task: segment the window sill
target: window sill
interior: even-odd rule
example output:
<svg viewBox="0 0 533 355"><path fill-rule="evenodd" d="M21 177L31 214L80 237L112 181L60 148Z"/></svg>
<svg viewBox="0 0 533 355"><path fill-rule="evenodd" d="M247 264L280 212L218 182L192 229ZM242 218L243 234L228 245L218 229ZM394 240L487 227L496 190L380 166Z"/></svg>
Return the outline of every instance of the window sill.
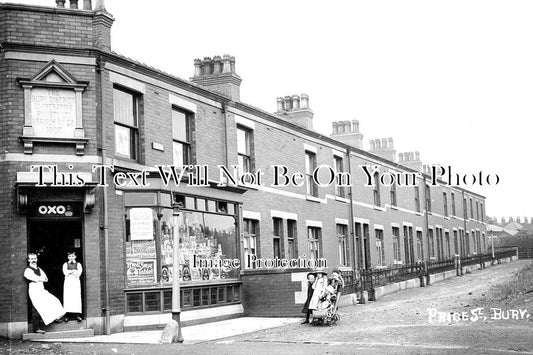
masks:
<svg viewBox="0 0 533 355"><path fill-rule="evenodd" d="M309 201L317 202L319 203L323 201L319 198L314 196L308 195L306 195L306 199Z"/></svg>
<svg viewBox="0 0 533 355"><path fill-rule="evenodd" d="M452 219L448 216L444 216L444 217L445 220L449 220Z"/></svg>
<svg viewBox="0 0 533 355"><path fill-rule="evenodd" d="M421 212L415 212L415 215L422 216L423 216L423 213Z"/></svg>
<svg viewBox="0 0 533 355"><path fill-rule="evenodd" d="M398 206L396 205L390 205L390 208L394 210L398 210Z"/></svg>
<svg viewBox="0 0 533 355"><path fill-rule="evenodd" d="M386 210L386 208L384 207L382 207L374 205L374 207L373 205L374 210L382 211L385 212Z"/></svg>
<svg viewBox="0 0 533 355"><path fill-rule="evenodd" d="M349 203L350 202L349 199L343 197L337 196L335 196L335 200L338 201L346 203Z"/></svg>

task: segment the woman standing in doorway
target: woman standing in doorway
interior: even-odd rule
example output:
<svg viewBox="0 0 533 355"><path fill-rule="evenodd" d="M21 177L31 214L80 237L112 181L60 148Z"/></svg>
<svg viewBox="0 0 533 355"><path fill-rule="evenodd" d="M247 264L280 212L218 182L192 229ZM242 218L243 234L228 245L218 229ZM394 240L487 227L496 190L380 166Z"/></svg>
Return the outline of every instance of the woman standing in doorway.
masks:
<svg viewBox="0 0 533 355"><path fill-rule="evenodd" d="M83 271L82 265L76 261L76 256L75 252L68 252L68 261L63 264L63 272L65 276L63 298L63 304L65 311L75 318L78 322L82 321L81 315L82 311L81 290L80 277ZM69 320L68 315L66 320Z"/></svg>

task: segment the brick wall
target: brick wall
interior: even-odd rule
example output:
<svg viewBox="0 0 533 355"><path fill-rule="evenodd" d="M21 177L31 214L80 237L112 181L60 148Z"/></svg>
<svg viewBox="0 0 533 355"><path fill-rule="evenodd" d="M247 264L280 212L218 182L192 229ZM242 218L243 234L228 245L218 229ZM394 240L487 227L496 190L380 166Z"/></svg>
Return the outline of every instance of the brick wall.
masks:
<svg viewBox="0 0 533 355"><path fill-rule="evenodd" d="M306 295L306 289L302 289L302 281L292 281L295 279L306 279L301 277L294 277L297 273L305 276L306 272L301 270L283 271L278 272L271 270L267 271L249 271L242 274L241 279L243 283L242 297L245 314L249 316L268 317L302 317L302 312L303 302L296 304L295 293L305 292L304 302Z"/></svg>

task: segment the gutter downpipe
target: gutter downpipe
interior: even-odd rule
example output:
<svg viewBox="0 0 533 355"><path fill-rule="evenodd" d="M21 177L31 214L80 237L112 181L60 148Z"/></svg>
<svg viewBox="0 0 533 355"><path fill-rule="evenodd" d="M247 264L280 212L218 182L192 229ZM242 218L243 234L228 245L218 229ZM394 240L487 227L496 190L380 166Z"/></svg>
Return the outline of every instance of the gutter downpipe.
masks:
<svg viewBox="0 0 533 355"><path fill-rule="evenodd" d="M429 238L429 231L428 200L428 196L431 200L430 188L426 181L425 175L423 179L424 187L424 199L425 203L424 204L425 226L425 232L427 239L427 249L428 251L427 258L424 262L424 271L425 275L424 286L429 284L428 262L430 262L431 255L430 244L432 248L434 246L430 243Z"/></svg>
<svg viewBox="0 0 533 355"><path fill-rule="evenodd" d="M111 335L110 316L110 298L109 275L110 272L109 267L109 238L108 205L108 186L103 186L103 205L102 207L104 220L102 226L104 237L104 261L105 269L104 278L105 290L104 311L105 315L104 326L106 335ZM107 158L105 144L105 128L103 104L104 100L104 84L102 76L103 68L101 61L101 57L97 57L98 65L97 65L100 81L100 103L99 107L101 123L101 140L102 164L105 165ZM106 169L102 172L106 175Z"/></svg>
<svg viewBox="0 0 533 355"><path fill-rule="evenodd" d="M356 246L356 243L354 227L354 220L353 197L353 185L351 181L348 189L349 197L349 215L350 231L352 247L352 279L354 283L354 292L355 290L355 285L357 273L356 272L357 265L356 264L357 256L357 251L360 246ZM352 176L351 161L351 152L348 147L347 152L348 170L350 176Z"/></svg>
<svg viewBox="0 0 533 355"><path fill-rule="evenodd" d="M225 156L225 166L228 167L229 161L228 137L228 103L226 102L222 102L222 111L224 122L224 136Z"/></svg>

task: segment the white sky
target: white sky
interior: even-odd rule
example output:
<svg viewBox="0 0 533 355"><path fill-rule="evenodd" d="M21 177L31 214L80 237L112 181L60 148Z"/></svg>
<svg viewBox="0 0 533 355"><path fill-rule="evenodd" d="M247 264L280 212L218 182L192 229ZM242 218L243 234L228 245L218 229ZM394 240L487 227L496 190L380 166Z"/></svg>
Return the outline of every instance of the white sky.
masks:
<svg viewBox="0 0 533 355"><path fill-rule="evenodd" d="M489 216L533 216L532 198L533 154L533 1L451 0L440 1L424 0L355 1L275 0L266 1L232 0L174 1L106 0L106 8L116 19L112 32L113 50L185 79L190 78L194 72L193 59L228 54L236 56L236 71L242 78L241 101L271 112L276 111L276 97L304 93L310 95L310 106L315 113L314 129L329 136L332 121L359 119L366 149L369 139L392 137L398 152L419 150L424 163L450 165L458 173L497 173L502 181L494 187L466 187L487 197L486 211ZM53 0L19 0L14 2L56 6Z"/></svg>

